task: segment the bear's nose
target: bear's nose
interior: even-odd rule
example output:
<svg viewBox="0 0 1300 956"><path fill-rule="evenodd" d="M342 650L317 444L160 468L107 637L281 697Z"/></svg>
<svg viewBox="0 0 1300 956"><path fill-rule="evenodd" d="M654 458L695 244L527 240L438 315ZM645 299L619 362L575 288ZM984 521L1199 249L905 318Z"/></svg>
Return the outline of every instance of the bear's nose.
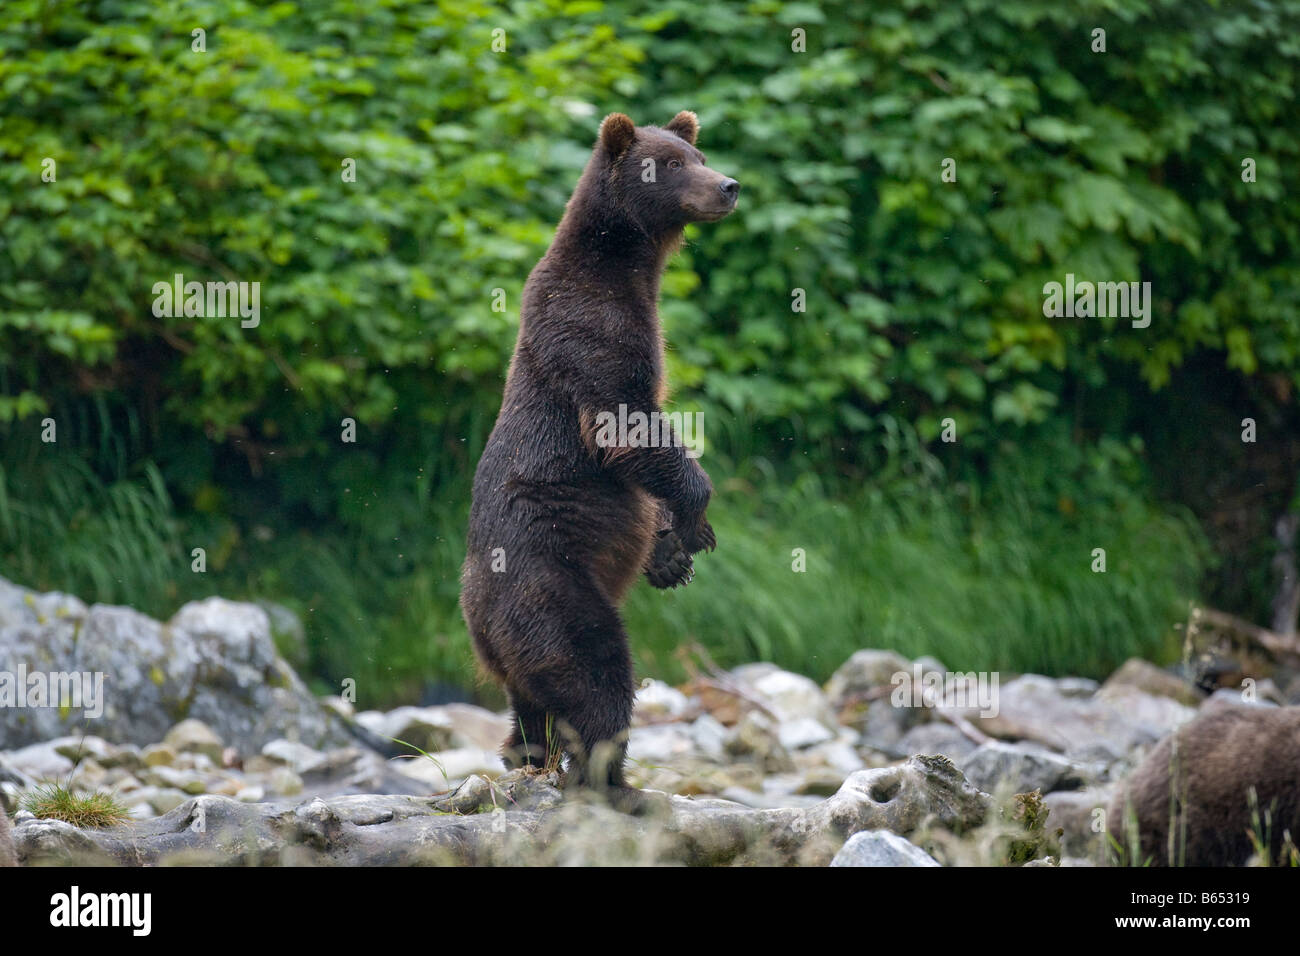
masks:
<svg viewBox="0 0 1300 956"><path fill-rule="evenodd" d="M740 185L736 179L726 178L719 185L720 190L729 200L734 202L737 198Z"/></svg>

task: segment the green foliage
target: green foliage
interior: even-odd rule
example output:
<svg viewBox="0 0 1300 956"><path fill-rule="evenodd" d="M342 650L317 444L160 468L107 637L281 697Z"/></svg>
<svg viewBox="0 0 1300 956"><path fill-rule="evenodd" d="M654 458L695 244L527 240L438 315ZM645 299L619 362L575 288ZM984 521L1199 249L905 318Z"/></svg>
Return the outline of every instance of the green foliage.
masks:
<svg viewBox="0 0 1300 956"><path fill-rule="evenodd" d="M487 402L513 338L516 313L493 313L490 290L517 287L546 241L553 209L568 190L577 159L560 135L575 125L565 107L628 75L633 52L607 29L567 21L570 4L530 3L525 15L499 15L490 3L316 3L292 18L288 7L239 3L124 4L103 18L33 0L6 4L0 44L1 183L5 254L0 260L0 356L7 367L0 417L32 415L89 386L119 393L135 408L216 441L237 441L252 463L276 453L315 472L323 459L335 460L337 421L349 414L371 429L415 430ZM233 319L154 316L154 285L180 273L192 281L260 281L263 322L253 331ZM207 23L206 52L194 52L181 23ZM489 49L495 26L512 33L508 56ZM41 183L42 159L57 162L57 182ZM356 161L356 183L343 181L344 162Z"/></svg>
<svg viewBox="0 0 1300 956"><path fill-rule="evenodd" d="M1181 0L1069 4L1027 0L915 0L905 3L743 3L713 17L689 0L668 0L656 7L659 27L641 41L652 66L627 107L638 118L689 105L701 114L701 143L713 163L743 181L741 210L693 248L689 266L704 278L688 303L665 306L683 377L725 411L752 414L760 427L783 437L794 417L806 442L823 439L843 465L873 448L900 410L928 441L938 435L940 418L955 417L967 449L1014 425L1047 420L1066 380L1106 388L1109 362L1136 364L1150 385L1160 387L1189 355L1212 349L1242 373L1276 372L1300 384L1300 205L1286 178L1299 160L1300 4L1286 0L1246 6ZM1151 281L1155 301L1151 327L1140 331L1113 319L1043 317L1043 285L1071 274L1094 281ZM807 313L790 313L791 289L807 290ZM807 53L790 54L794 28L807 30ZM1092 53L1092 30L1106 29L1107 52ZM1257 161L1256 182L1241 180L1246 157ZM940 179L944 159L955 159L956 182ZM843 448L857 432L873 440Z"/></svg>
<svg viewBox="0 0 1300 956"><path fill-rule="evenodd" d="M865 431L879 441L899 408L928 441L951 414L970 441L1051 415L1065 374L1104 387L1107 359L1133 363L1157 386L1191 353L1210 348L1241 372L1278 371L1300 382L1300 211L1282 176L1298 162L1299 3L1281 0L1243 7L1177 0L1061 5L1042 0L728 5L714 17L687 0L669 0L645 18L626 3L368 4L331 0L297 10L238 2L122 3L99 15L32 0L7 3L0 40L0 174L5 253L0 259L0 419L29 418L71 393L102 389L263 462L272 453L312 471L337 458L330 433L343 414L399 435L491 406L513 335L517 289L543 247L602 112L622 106L644 122L663 121L682 105L700 111L711 161L744 180L742 212L716 227L676 266L664 308L679 382L716 408L779 434L793 417L810 444ZM1111 319L1045 319L1041 286L1070 272L1093 279L1152 281L1156 303L1152 328L1137 331ZM232 321L153 317L151 287L179 272L189 279L262 281L264 324L251 333ZM195 53L182 23L208 23L207 52ZM807 53L791 53L791 29L807 30ZM57 161L58 183L39 181L44 157ZM1107 52L1092 53L1091 29L1107 28ZM808 312L790 313L794 288L808 291ZM491 311L491 289L506 289L507 313ZM492 30L506 30L507 52L491 52ZM957 182L940 181L943 159L955 159ZM342 182L341 163L356 159L357 183ZM1245 157L1257 161L1257 181L1241 181Z"/></svg>

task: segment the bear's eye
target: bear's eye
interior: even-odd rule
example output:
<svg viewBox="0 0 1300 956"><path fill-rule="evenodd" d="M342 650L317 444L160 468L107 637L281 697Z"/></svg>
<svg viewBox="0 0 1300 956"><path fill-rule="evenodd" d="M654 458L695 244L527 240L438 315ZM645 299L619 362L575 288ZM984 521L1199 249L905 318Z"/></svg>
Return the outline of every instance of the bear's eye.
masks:
<svg viewBox="0 0 1300 956"><path fill-rule="evenodd" d="M676 170L682 168L682 161L675 159L673 159L668 162L668 168L671 170Z"/></svg>

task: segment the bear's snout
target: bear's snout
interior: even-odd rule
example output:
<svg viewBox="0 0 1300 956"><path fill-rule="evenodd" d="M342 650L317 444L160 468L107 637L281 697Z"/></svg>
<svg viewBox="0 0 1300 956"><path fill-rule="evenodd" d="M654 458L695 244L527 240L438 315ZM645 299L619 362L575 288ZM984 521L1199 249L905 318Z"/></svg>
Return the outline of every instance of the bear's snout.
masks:
<svg viewBox="0 0 1300 956"><path fill-rule="evenodd" d="M740 183L735 179L700 165L694 168L688 183L682 192L681 206L685 213L687 221L716 221L732 213L736 209Z"/></svg>

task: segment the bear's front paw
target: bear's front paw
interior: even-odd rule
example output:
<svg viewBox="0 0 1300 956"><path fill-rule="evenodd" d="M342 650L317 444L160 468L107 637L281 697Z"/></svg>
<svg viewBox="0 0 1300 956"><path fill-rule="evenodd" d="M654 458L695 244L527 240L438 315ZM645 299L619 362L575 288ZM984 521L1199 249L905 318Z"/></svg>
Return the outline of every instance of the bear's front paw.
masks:
<svg viewBox="0 0 1300 956"><path fill-rule="evenodd" d="M645 574L652 586L662 589L673 588L690 583L694 573L692 559L685 549L678 535L671 528L658 532Z"/></svg>
<svg viewBox="0 0 1300 956"><path fill-rule="evenodd" d="M701 515L693 527L686 529L680 529L678 533L687 552L693 555L701 551L713 551L716 547L716 538L710 523Z"/></svg>

